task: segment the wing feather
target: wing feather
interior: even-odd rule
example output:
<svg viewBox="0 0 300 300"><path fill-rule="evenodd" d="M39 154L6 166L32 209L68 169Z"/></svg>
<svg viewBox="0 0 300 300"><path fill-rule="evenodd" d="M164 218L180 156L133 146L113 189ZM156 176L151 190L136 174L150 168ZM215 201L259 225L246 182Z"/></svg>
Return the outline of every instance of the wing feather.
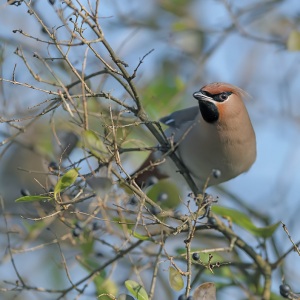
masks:
<svg viewBox="0 0 300 300"><path fill-rule="evenodd" d="M179 128L184 123L189 122L195 120L197 116L199 113L199 106L196 106L192 107L176 111L171 114L164 117L159 120L162 123L168 126L175 128Z"/></svg>

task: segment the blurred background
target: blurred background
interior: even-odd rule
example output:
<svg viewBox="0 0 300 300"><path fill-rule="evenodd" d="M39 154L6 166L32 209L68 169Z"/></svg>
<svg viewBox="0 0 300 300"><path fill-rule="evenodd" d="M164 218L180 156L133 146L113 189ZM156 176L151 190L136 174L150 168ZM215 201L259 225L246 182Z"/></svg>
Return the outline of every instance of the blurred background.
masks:
<svg viewBox="0 0 300 300"><path fill-rule="evenodd" d="M290 234L295 242L299 241L300 183L300 118L299 100L300 88L300 6L298 0L255 1L251 0L238 1L196 0L155 0L151 1L129 0L103 0L100 5L99 18L105 37L123 61L128 64L127 70L132 73L142 58L148 53L138 70L135 83L141 96L141 101L150 119L154 121L174 110L195 105L192 93L208 83L218 81L228 82L244 89L250 96L246 103L256 132L258 153L257 160L249 172L210 191L213 195L220 195L219 204L247 211L247 206L268 218L270 223L281 221L286 225ZM5 1L0 1L0 49L1 55L0 86L0 134L2 142L0 149L0 191L6 212L17 217L7 220L11 229L18 231L24 220L17 218L29 209L13 201L20 196L21 188L37 194L43 190L38 182L47 181L45 173L50 160L59 160L60 152L55 153L56 141L53 135L53 123L63 133L71 130L64 118L65 111L57 112L55 122L50 114L34 119L30 117L41 112L49 104L49 96L41 89L49 89L48 83L37 82L28 69L27 63L41 78L49 78L45 66L33 54L43 57L58 56L57 50L41 41L49 40L44 31L25 5L10 5ZM36 285L45 285L49 275L55 283L51 264L43 265L43 273L40 269L47 251L26 252L15 259L24 273L29 271ZM58 1L33 1L34 8L48 28L56 28L58 36L63 40L64 32L58 28L64 26L58 16L58 8L64 6ZM79 45L70 51L69 59L76 68L90 74L103 68L98 59L89 51ZM4 217L1 222L1 257L0 274L1 281L16 280L15 271L7 255L7 240ZM299 287L300 269L300 258L296 252L291 252L284 261L285 281L295 289ZM112 79L96 77L89 84L95 89L99 87L130 104L131 100L123 93ZM63 61L57 59L52 66L60 80L67 84L74 80ZM274 235L280 255L292 246L284 230L280 226ZM125 164L129 173L138 167L147 153L127 154ZM233 289L223 289L217 299L248 299L244 294ZM283 273L275 272L271 290L278 295ZM94 47L106 60L109 56L100 44ZM150 134L145 137L145 144L156 145ZM28 299L29 294L14 294L15 299ZM75 266L73 272L80 279L81 269ZM18 126L25 128L16 138L11 138L19 131ZM277 254L270 250L269 259L274 260ZM54 299L48 295L43 298L30 294L37 299ZM23 86L11 83L4 80L23 82ZM178 294L168 295L165 299L176 298ZM74 23L76 18L70 14L69 21ZM79 150L72 152L73 157L80 155ZM20 50L27 59L26 63L20 56ZM41 90L28 88L32 84ZM4 293L5 300L12 294ZM80 1L88 7L88 2ZM94 127L98 119L94 118ZM138 132L133 137L140 137Z"/></svg>

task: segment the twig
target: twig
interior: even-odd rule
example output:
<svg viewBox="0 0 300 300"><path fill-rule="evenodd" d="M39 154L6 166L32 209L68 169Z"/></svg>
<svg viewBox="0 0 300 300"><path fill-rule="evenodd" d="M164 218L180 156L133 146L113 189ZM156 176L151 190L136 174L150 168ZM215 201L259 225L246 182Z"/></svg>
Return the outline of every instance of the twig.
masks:
<svg viewBox="0 0 300 300"><path fill-rule="evenodd" d="M19 281L20 281L23 287L26 287L26 284L23 278L19 272L14 259L11 248L10 233L9 235L8 223L6 217L6 216L4 213L4 201L2 197L0 197L0 203L1 209L3 213L5 225L6 231L7 243L7 247L12 265L15 272Z"/></svg>
<svg viewBox="0 0 300 300"><path fill-rule="evenodd" d="M138 64L136 68L134 70L133 74L129 77L130 79L131 80L135 78L136 76L136 74L139 68L143 62L146 57L151 54L154 50L155 49L152 49L147 53L140 59Z"/></svg>
<svg viewBox="0 0 300 300"><path fill-rule="evenodd" d="M154 268L153 272L152 279L150 287L149 296L148 294L149 300L152 300L152 298L154 294L155 287L157 279L157 275L159 267L160 259L162 252L164 244L162 241L159 249L156 255L156 259L154 264Z"/></svg>
<svg viewBox="0 0 300 300"><path fill-rule="evenodd" d="M294 251L296 251L300 257L300 251L297 245L299 245L299 241L296 245L292 238L287 229L286 225L282 222L281 223L283 228L292 244L293 244L294 248Z"/></svg>
<svg viewBox="0 0 300 300"><path fill-rule="evenodd" d="M78 286L96 275L107 267L126 255L126 254L131 252L134 249L144 242L145 241L139 240L137 242L131 245L131 246L124 250L122 250L113 258L109 260L105 263L91 272L86 276L79 280L70 287L64 290L63 289L61 296L57 299L62 299L67 293L74 289L74 286Z"/></svg>

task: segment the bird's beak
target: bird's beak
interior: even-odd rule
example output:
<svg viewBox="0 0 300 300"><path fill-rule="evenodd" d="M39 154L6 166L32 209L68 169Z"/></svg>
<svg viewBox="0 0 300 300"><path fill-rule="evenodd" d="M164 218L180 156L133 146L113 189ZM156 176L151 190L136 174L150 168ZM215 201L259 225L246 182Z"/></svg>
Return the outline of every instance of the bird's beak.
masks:
<svg viewBox="0 0 300 300"><path fill-rule="evenodd" d="M200 91L193 93L193 96L196 100L201 101L211 101L212 99L206 95L202 93L201 89Z"/></svg>

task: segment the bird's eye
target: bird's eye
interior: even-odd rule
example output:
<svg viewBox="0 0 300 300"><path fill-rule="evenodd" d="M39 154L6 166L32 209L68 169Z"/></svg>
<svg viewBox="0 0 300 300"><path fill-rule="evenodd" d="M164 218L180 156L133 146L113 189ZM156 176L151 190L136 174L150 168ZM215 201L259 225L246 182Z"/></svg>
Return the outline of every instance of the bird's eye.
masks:
<svg viewBox="0 0 300 300"><path fill-rule="evenodd" d="M227 94L229 93L221 93L219 96L220 100L223 101L227 100L229 95Z"/></svg>
<svg viewBox="0 0 300 300"><path fill-rule="evenodd" d="M223 102L227 100L228 98L232 93L230 92L225 92L218 94L213 97L215 101L219 102Z"/></svg>

